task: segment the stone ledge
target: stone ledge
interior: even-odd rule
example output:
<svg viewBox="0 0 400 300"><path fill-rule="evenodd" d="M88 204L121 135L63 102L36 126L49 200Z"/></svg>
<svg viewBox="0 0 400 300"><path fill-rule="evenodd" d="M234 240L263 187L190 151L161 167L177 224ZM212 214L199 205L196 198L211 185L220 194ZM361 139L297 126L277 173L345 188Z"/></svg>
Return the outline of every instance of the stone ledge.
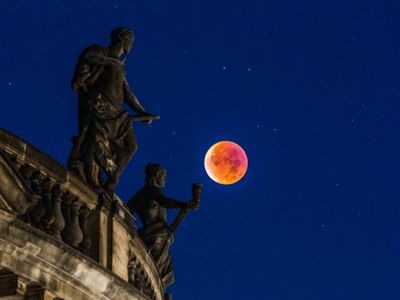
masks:
<svg viewBox="0 0 400 300"><path fill-rule="evenodd" d="M90 187L79 179L71 172L65 169L65 167L32 145L2 128L0 128L0 148L9 154L30 165L44 174L51 178L82 201L86 206L92 209L97 205L97 193Z"/></svg>
<svg viewBox="0 0 400 300"><path fill-rule="evenodd" d="M0 266L10 269L13 272L28 279L42 284L47 290L55 292L62 298L74 300L90 300L88 299L105 300L123 299L130 300L148 300L148 298L132 286L111 272L74 249L32 227L18 220L10 221L9 215L0 210L0 219L4 222L9 222L8 231L0 237ZM162 291L156 291L158 300L162 300Z"/></svg>
<svg viewBox="0 0 400 300"><path fill-rule="evenodd" d="M59 186L63 192L62 201L70 199L76 199L91 210L99 212L99 219L92 224L97 238L98 255L94 256L101 261L101 265L60 241L45 233L12 217L6 218L5 212L2 208L8 209L0 204L0 258L1 254L1 247L8 249L5 245L12 245L14 256L8 256L6 251L2 257L14 261L14 265L18 261L23 261L22 265L26 268L23 272L34 272L27 268L28 261L32 261L30 268L43 275L47 271L51 273L50 266L66 280L72 280L78 286L87 284L91 290L90 285L92 281L85 282L85 278L101 278L100 282L109 282L103 278L113 278L120 283L112 285L113 290L117 285L119 290L131 288L145 298L133 298L128 296L120 298L100 298L103 292L96 291L98 299L146 299L150 297L157 300L163 299L164 288L159 273L151 256L137 234L135 228L135 220L124 202L118 196L112 199L105 195L96 193L92 188L82 181L73 173L67 170L63 166L41 151L18 137L0 127L0 150L6 160L15 170L29 186L32 182L41 187L46 180ZM129 261L132 257L127 253L133 253L134 258L138 260L141 266L146 282L150 283L151 291L145 290L146 296L142 293L141 286L131 284L123 280L128 273ZM128 236L123 243L115 237L112 228L116 223L122 226L120 230ZM35 173L39 173L40 183L33 182L33 174L28 172L33 169ZM118 269L111 268L113 259L119 262ZM104 268L108 265L104 258L109 258L111 263L108 270ZM116 252L112 249L113 244L121 244ZM40 203L44 203L44 194L40 193ZM12 202L17 198L12 196L8 200ZM28 173L18 173L27 169ZM73 300L94 298L75 298ZM46 197L57 197L52 194ZM38 228L42 228L35 223ZM23 174L32 174L27 176Z"/></svg>

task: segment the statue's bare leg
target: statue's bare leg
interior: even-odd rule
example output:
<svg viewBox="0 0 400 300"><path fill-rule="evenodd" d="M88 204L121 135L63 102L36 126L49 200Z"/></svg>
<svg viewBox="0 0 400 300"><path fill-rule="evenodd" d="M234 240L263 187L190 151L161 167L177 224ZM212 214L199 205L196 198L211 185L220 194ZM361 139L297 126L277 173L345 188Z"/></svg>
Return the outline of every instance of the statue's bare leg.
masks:
<svg viewBox="0 0 400 300"><path fill-rule="evenodd" d="M100 170L99 166L94 159L89 159L88 163L87 161L86 173L87 183L96 189L100 189L99 177L100 175Z"/></svg>
<svg viewBox="0 0 400 300"><path fill-rule="evenodd" d="M108 178L104 186L105 190L113 193L118 182L120 174L121 174L128 163L136 151L137 149L137 145L135 137L132 130L131 132L127 133L124 139L124 144L127 150L118 154L115 161L116 165L116 170L112 174L108 173Z"/></svg>

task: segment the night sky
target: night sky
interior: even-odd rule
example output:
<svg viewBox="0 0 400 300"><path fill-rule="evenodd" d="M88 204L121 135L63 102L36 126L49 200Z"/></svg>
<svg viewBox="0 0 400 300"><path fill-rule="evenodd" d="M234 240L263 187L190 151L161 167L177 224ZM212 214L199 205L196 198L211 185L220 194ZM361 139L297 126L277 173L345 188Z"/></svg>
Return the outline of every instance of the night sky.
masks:
<svg viewBox="0 0 400 300"><path fill-rule="evenodd" d="M28 141L64 165L71 147L70 136L77 134L77 99L69 85L79 52L92 43L108 46L111 29L125 25L135 30L135 45L127 61L127 78L133 91L147 110L162 117L151 125L134 124L139 149L122 175L116 192L126 201L144 184L143 168L149 162L159 162L167 167L168 177L165 195L183 200L190 200L192 182L203 182L204 188L201 209L189 214L175 235L175 242L171 250L174 262L176 283L170 288L175 300L267 299L274 300L400 300L400 145L399 141L400 115L399 60L400 46L400 5L398 1L288 1L284 0L222 1L83 1L13 1L0 2L0 126ZM208 178L203 165L204 154L211 145L220 140L229 140L240 144L247 153L249 166L246 176L238 183L228 186L219 185Z"/></svg>

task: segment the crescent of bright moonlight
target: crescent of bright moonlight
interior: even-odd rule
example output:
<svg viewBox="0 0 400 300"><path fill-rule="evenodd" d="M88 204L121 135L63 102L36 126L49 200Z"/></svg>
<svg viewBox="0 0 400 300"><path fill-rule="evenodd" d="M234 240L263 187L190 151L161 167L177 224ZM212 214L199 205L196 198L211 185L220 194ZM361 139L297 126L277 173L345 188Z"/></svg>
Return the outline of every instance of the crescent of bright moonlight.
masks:
<svg viewBox="0 0 400 300"><path fill-rule="evenodd" d="M245 151L236 143L228 141L221 141L210 147L206 154L204 162L206 171L209 177L216 182L222 184L227 185L235 183L241 179L246 173L248 165L248 160Z"/></svg>

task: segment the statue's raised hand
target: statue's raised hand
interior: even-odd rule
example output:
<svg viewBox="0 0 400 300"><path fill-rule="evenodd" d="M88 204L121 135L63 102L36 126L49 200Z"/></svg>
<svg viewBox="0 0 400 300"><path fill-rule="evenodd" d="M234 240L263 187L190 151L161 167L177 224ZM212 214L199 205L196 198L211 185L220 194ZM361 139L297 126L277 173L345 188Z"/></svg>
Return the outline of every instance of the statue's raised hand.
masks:
<svg viewBox="0 0 400 300"><path fill-rule="evenodd" d="M186 205L185 209L188 210L197 210L199 208L200 204L200 202L195 199L193 199L185 203Z"/></svg>
<svg viewBox="0 0 400 300"><path fill-rule="evenodd" d="M147 125L148 125L152 124L152 120L144 120L143 123Z"/></svg>

